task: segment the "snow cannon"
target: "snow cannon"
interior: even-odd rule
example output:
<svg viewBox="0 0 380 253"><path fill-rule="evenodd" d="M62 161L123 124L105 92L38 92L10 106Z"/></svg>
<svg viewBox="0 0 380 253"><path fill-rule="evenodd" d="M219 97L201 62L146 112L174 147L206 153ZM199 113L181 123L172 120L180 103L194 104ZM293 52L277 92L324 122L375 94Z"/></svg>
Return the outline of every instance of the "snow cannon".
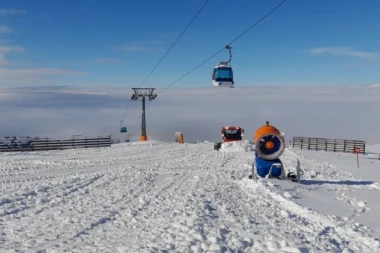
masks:
<svg viewBox="0 0 380 253"><path fill-rule="evenodd" d="M285 142L280 131L276 127L269 125L269 122L267 120L266 124L258 129L257 130L254 136L255 153L255 157L254 162L252 168L252 174L255 179L259 177L272 178L284 179L287 177L295 177L290 173L286 177L282 162L279 158L283 153L285 149Z"/></svg>
<svg viewBox="0 0 380 253"><path fill-rule="evenodd" d="M254 137L254 143L256 152L258 155L260 157L267 160L274 160L281 156L285 149L285 143L284 139L281 134L281 133L276 127L269 125L269 123L267 120L266 124L258 129L257 130Z"/></svg>

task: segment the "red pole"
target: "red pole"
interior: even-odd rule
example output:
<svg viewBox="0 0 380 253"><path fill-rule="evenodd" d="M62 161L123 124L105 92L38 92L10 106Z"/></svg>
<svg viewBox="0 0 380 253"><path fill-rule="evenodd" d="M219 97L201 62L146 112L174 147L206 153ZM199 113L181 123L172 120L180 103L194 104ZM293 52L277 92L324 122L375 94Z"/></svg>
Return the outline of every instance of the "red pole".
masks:
<svg viewBox="0 0 380 253"><path fill-rule="evenodd" d="M359 158L360 148L358 147L354 147L354 153L358 154L357 155L357 168L359 168Z"/></svg>
<svg viewBox="0 0 380 253"><path fill-rule="evenodd" d="M357 153L357 168L359 168L359 153Z"/></svg>

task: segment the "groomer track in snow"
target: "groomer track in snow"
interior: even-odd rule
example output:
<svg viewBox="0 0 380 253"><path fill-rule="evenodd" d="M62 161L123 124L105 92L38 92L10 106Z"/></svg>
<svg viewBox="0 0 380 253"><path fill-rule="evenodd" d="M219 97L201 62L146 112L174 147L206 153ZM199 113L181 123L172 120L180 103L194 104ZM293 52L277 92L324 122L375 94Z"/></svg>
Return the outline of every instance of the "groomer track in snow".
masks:
<svg viewBox="0 0 380 253"><path fill-rule="evenodd" d="M7 252L199 252L245 252L380 252L379 240L369 228L359 225L351 218L342 218L332 215L325 215L298 204L296 199L280 186L285 184L294 187L305 187L300 184L270 180L249 180L253 155L249 148L214 151L212 143L183 144L147 141L143 143L135 142L113 145L112 148L24 153L3 153L0 159L0 179L2 192L0 202L0 252ZM309 168L303 172L305 178L312 177L316 180L351 179L352 175L325 164L316 164L288 148L282 157L285 167L294 168L298 157ZM363 186L379 192L379 185L375 183Z"/></svg>

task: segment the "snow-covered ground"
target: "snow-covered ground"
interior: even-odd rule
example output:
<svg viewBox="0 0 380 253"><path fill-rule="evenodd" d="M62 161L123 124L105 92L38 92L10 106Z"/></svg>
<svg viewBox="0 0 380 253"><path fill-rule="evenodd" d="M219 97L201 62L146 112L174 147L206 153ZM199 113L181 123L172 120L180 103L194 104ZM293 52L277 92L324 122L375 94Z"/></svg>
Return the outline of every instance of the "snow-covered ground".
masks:
<svg viewBox="0 0 380 253"><path fill-rule="evenodd" d="M374 156L360 155L360 169L356 168L356 155L286 149L282 157L285 168L295 171L296 161L300 159L303 179L300 184L272 179L255 181L249 179L253 157L248 141L238 145L230 143L218 151L213 150L213 143L184 144L149 141L116 144L109 148L23 153L1 153L0 158L0 179L1 187L0 210L0 252L303 252L359 252L363 253L380 252L380 198L380 161ZM379 146L372 146L372 152L379 152Z"/></svg>

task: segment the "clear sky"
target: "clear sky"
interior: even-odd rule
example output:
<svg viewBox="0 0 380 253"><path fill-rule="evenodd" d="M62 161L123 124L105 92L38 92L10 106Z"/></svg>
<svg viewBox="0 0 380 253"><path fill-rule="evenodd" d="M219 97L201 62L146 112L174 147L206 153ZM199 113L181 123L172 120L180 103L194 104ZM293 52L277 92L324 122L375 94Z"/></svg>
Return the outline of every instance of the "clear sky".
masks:
<svg viewBox="0 0 380 253"><path fill-rule="evenodd" d="M128 1L122 0L51 0L1 0L0 11L0 86L44 85L60 85L116 87L138 87L148 74L203 4L204 0L181 1L167 0L163 1L151 0ZM288 0L285 4L233 44L233 64L236 86L307 84L372 84L380 82L380 2L376 0L344 0L326 1ZM281 1L277 0L211 0L168 55L142 87L165 87L226 45ZM217 62L228 59L228 52L224 51L172 87L210 87L212 69Z"/></svg>

